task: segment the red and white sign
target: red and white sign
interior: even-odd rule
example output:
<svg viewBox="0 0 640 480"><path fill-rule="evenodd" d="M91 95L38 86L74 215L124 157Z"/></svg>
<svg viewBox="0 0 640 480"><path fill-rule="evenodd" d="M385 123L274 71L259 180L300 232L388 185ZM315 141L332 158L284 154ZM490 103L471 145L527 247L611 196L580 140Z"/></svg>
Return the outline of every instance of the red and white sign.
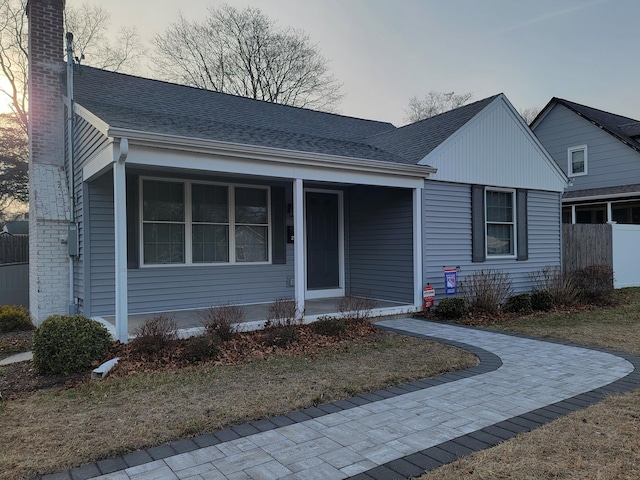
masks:
<svg viewBox="0 0 640 480"><path fill-rule="evenodd" d="M435 298L435 290L432 286L428 285L424 287L423 292L423 308L429 308L433 307Z"/></svg>

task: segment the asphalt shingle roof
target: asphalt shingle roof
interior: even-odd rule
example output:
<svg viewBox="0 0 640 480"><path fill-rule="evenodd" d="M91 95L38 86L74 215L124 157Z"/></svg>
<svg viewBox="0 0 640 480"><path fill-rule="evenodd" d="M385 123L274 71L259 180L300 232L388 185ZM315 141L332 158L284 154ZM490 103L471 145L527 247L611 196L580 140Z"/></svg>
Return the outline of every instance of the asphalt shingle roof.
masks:
<svg viewBox="0 0 640 480"><path fill-rule="evenodd" d="M498 94L421 121L413 123L397 129L381 133L369 138L369 143L396 154L402 157L409 163L417 163L474 117L496 98Z"/></svg>
<svg viewBox="0 0 640 480"><path fill-rule="evenodd" d="M615 114L573 102L559 98L553 98L550 103L556 102L566 107L602 128L613 136L626 143L631 147L640 152L640 121L627 117Z"/></svg>
<svg viewBox="0 0 640 480"><path fill-rule="evenodd" d="M76 102L107 123L110 127L203 139L399 163L415 164L477 114L496 97L491 97L423 121L399 128L387 122L373 121L261 101L83 66L74 75L74 98Z"/></svg>

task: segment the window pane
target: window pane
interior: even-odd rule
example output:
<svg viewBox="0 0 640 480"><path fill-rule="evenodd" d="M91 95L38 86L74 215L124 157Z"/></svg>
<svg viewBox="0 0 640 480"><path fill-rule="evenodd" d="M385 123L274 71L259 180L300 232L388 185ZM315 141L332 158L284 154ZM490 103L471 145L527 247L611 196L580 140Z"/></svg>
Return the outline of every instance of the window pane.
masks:
<svg viewBox="0 0 640 480"><path fill-rule="evenodd" d="M585 169L584 154L585 154L584 150L579 150L575 151L572 151L571 155L572 159L572 173L584 173Z"/></svg>
<svg viewBox="0 0 640 480"><path fill-rule="evenodd" d="M228 226L212 225L193 225L193 263L229 262L229 243L228 236L229 230Z"/></svg>
<svg viewBox="0 0 640 480"><path fill-rule="evenodd" d="M268 224L267 189L247 188L237 187L235 190L235 219L237 223L250 224Z"/></svg>
<svg viewBox="0 0 640 480"><path fill-rule="evenodd" d="M491 225L487 225L487 255L514 255L513 229L513 225L497 225L493 224Z"/></svg>
<svg viewBox="0 0 640 480"><path fill-rule="evenodd" d="M144 246L144 264L159 264L184 263L184 225L174 224L165 224L145 223L143 228Z"/></svg>
<svg viewBox="0 0 640 480"><path fill-rule="evenodd" d="M143 183L143 221L171 221L180 222L184 221L184 184L181 183L145 180Z"/></svg>
<svg viewBox="0 0 640 480"><path fill-rule="evenodd" d="M204 185L192 184L192 217L194 222L223 223L228 223L229 219L228 210L229 210L228 201L228 188L224 186Z"/></svg>
<svg viewBox="0 0 640 480"><path fill-rule="evenodd" d="M236 246L236 262L259 262L268 260L268 227L246 226L237 226L235 230Z"/></svg>
<svg viewBox="0 0 640 480"><path fill-rule="evenodd" d="M513 193L509 192L487 191L486 198L487 222L513 222L513 204L512 197Z"/></svg>

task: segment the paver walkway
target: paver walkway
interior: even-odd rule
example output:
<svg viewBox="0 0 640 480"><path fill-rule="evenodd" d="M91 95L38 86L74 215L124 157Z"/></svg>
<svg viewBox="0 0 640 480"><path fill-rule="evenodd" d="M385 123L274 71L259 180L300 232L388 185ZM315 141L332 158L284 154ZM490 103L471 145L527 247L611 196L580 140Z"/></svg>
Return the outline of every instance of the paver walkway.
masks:
<svg viewBox="0 0 640 480"><path fill-rule="evenodd" d="M481 358L480 366L469 370L378 392L293 413L286 416L243 425L214 434L178 442L81 467L54 478L94 478L119 480L166 479L340 479L352 477L365 479L408 478L472 452L494 445L521 432L529 430L600 400L610 393L629 390L638 386L640 377L633 364L640 366L637 358L626 355L627 359L603 351L412 319L396 319L379 322L380 326L415 335L433 337L455 344L463 344Z"/></svg>

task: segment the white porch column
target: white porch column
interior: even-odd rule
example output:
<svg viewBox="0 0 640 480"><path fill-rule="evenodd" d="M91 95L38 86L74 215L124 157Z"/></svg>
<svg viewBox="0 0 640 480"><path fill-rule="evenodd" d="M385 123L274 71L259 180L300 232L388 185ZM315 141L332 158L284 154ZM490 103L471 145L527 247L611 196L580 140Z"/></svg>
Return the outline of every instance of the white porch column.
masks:
<svg viewBox="0 0 640 480"><path fill-rule="evenodd" d="M115 317L116 339L123 343L128 343L128 316L127 277L127 228L125 160L128 153L128 140L123 138L120 143L120 148L116 150L116 157L113 165L114 185L114 220L115 242Z"/></svg>
<svg viewBox="0 0 640 480"><path fill-rule="evenodd" d="M577 206L573 205L571 207L571 222L572 224L576 224L576 207Z"/></svg>
<svg viewBox="0 0 640 480"><path fill-rule="evenodd" d="M610 201L606 203L607 209L607 216L606 223L610 223L613 221L612 206L612 201L611 203Z"/></svg>
<svg viewBox="0 0 640 480"><path fill-rule="evenodd" d="M293 203L294 225L294 265L295 299L297 308L300 312L304 312L305 304L305 267L304 244L304 199L303 180L298 178L293 181Z"/></svg>
<svg viewBox="0 0 640 480"><path fill-rule="evenodd" d="M422 306L423 272L423 244L422 240L423 230L423 202L422 200L423 188L415 188L413 191L413 251L414 273L414 306L418 307Z"/></svg>

